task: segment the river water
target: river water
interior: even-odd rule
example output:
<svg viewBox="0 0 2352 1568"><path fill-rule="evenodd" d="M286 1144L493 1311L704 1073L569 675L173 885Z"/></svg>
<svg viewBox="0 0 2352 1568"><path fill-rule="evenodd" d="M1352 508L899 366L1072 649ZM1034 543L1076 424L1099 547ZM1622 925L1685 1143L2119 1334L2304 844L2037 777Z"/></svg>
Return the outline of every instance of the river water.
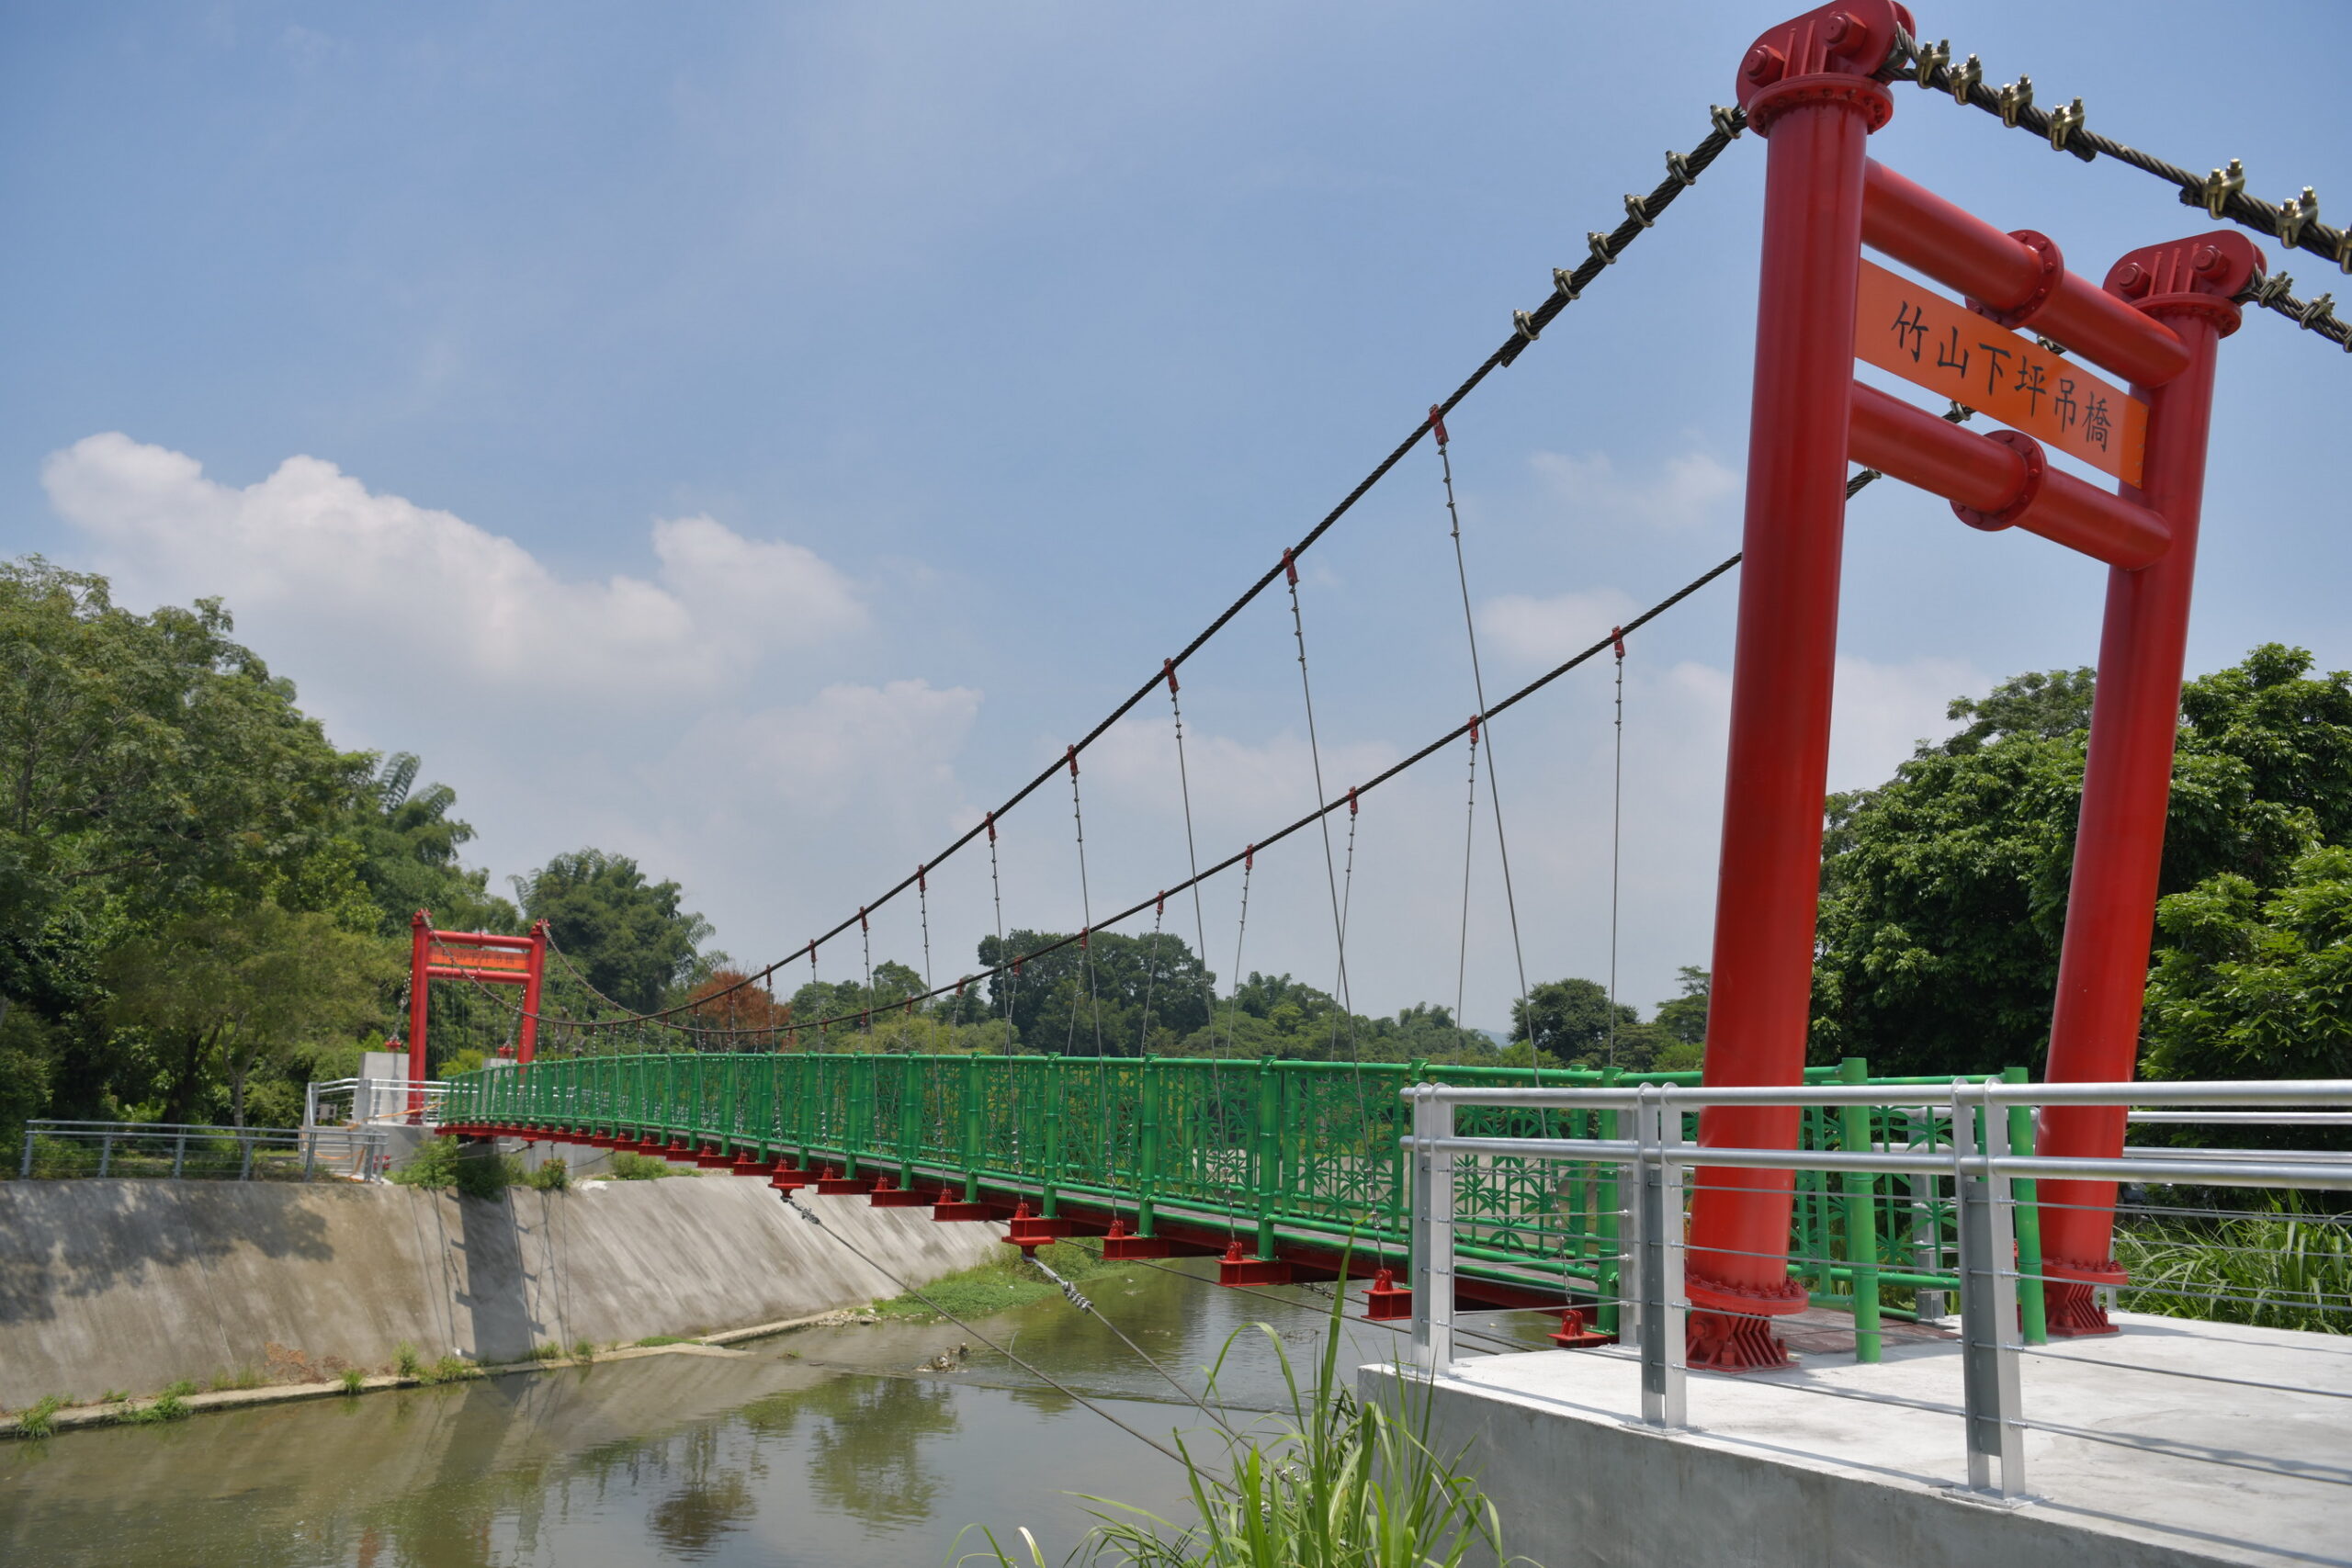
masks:
<svg viewBox="0 0 2352 1568"><path fill-rule="evenodd" d="M1088 1493L1186 1518L1185 1476L1176 1464L976 1340L953 1371L917 1370L967 1338L954 1324L892 1322L797 1331L722 1354L670 1354L452 1385L206 1415L169 1426L83 1431L0 1446L0 1562L17 1568L504 1568L508 1565L930 1565L952 1562L966 1527L987 1526L1019 1552L1015 1527L1027 1526L1056 1563L1085 1533ZM1329 1297L1297 1286L1257 1294L1216 1289L1213 1263L1192 1261L1095 1277L1084 1287L1100 1309L1193 1392L1230 1337L1218 1391L1235 1410L1286 1410L1280 1362L1259 1321L1277 1332L1303 1383L1320 1351ZM988 1336L1136 1429L1166 1442L1176 1430L1215 1452L1208 1419L1099 1322L1053 1296L974 1322ZM1402 1335L1361 1322L1349 1325L1343 1368L1402 1354ZM959 1550L986 1548L976 1529Z"/></svg>

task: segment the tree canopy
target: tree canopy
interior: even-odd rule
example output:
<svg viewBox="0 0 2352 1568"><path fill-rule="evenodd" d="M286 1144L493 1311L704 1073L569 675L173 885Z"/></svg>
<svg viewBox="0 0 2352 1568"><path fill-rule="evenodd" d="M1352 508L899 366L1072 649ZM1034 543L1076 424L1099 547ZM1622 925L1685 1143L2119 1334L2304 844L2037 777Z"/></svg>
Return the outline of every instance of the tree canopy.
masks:
<svg viewBox="0 0 2352 1568"><path fill-rule="evenodd" d="M700 951L713 931L707 919L680 907L684 890L675 881L650 882L633 859L591 848L556 855L532 874L513 879L526 921L548 920L550 937L571 964L594 990L634 1013L660 1010L676 987L690 986L724 960L724 955Z"/></svg>
<svg viewBox="0 0 2352 1568"><path fill-rule="evenodd" d="M1882 1072L1986 1071L2015 1064L2039 1069L2045 1051L2080 800L2094 677L2084 670L2018 676L1981 701L1955 701L1950 715L1969 724L1942 745L1924 746L1880 788L1829 797L1812 1049L1817 1062L1859 1054ZM2174 942L2213 929L2205 916L2219 908L2253 920L2317 847L2352 842L2352 676L2313 674L2310 653L2273 644L2256 649L2241 662L2185 685L2160 888L2167 899L2204 888L2199 914L2183 905L2160 920L2157 968Z"/></svg>

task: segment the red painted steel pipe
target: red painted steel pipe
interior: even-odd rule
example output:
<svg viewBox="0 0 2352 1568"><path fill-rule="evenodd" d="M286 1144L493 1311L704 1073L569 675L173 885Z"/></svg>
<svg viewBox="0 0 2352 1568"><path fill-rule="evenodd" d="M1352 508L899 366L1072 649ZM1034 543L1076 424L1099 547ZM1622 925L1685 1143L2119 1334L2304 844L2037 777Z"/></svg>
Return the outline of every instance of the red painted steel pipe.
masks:
<svg viewBox="0 0 2352 1568"><path fill-rule="evenodd" d="M526 1066L534 1060L537 1021L541 1001L545 960L548 939L548 923L541 919L532 926L527 941L530 956L518 1034L517 1061Z"/></svg>
<svg viewBox="0 0 2352 1568"><path fill-rule="evenodd" d="M2174 547L2143 571L2111 571L2046 1077L2051 1081L2125 1081L2133 1077L2165 828L2219 344L2240 321L2231 299L2264 270L2259 252L2242 234L2227 231L2135 251L2116 264L2109 285L2136 296L2139 308L2165 321L2190 351L2189 368L2160 387L2134 389L2150 402L2143 479L2136 497L2170 521ZM2040 1189L2045 1271L2079 1284L2052 1302L2052 1333L2101 1332L2106 1319L2090 1302L2088 1286L2123 1278L2111 1255L2113 1182L2050 1181ZM2122 1148L2127 1110L2120 1106L2050 1108L2042 1112L2037 1151L2062 1157L2113 1157Z"/></svg>
<svg viewBox="0 0 2352 1568"><path fill-rule="evenodd" d="M408 1076L411 1084L422 1083L426 1077L426 1036L429 988L429 949L432 933L425 913L420 909L412 917L412 979L410 988L409 1060ZM408 1110L412 1115L421 1114L424 1108L422 1089L412 1089Z"/></svg>
<svg viewBox="0 0 2352 1568"><path fill-rule="evenodd" d="M2188 349L2172 329L2058 265L2053 278L2048 261L2059 253L2047 240L2048 254L1989 224L1873 160L1867 166L1862 243L1979 301L2007 326L2030 326L2098 364L2151 387L2174 378L2188 365Z"/></svg>
<svg viewBox="0 0 2352 1568"><path fill-rule="evenodd" d="M1850 449L1853 459L1981 514L2017 512L2003 525L2013 525L2127 570L2146 567L2166 552L2171 537L2163 517L2143 506L2054 468L2042 468L2035 484L2018 446L2030 438L2004 432L2005 441L1976 434L1865 384L1854 387Z"/></svg>
<svg viewBox="0 0 2352 1568"><path fill-rule="evenodd" d="M1853 350L1868 137L1892 112L1891 96L1870 79L1909 13L1879 2L1825 6L1764 35L1744 63L1740 100L1768 144L1745 520L1713 964L1713 986L1702 1079L1708 1086L1796 1084L1803 1075L1809 1010L1841 564ZM1793 1187L1790 1172L1702 1168L1692 1213L1686 1280L1695 1359L1706 1364L1764 1364L1785 1356L1752 1316L1802 1311L1808 1294L1785 1267ZM1802 1114L1792 1108L1710 1108L1701 1118L1701 1144L1793 1148Z"/></svg>
<svg viewBox="0 0 2352 1568"><path fill-rule="evenodd" d="M518 951L530 951L534 946L534 939L499 934L434 930L431 934L444 946L465 946L496 948Z"/></svg>

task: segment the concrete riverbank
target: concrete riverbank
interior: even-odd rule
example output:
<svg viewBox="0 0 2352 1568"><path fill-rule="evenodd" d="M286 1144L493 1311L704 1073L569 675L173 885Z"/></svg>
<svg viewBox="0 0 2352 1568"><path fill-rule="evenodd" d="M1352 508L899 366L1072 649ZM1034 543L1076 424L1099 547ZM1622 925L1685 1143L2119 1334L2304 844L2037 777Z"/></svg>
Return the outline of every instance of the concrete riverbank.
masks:
<svg viewBox="0 0 2352 1568"><path fill-rule="evenodd" d="M0 1182L0 1409L19 1410L51 1393L92 1401L109 1392L146 1394L178 1382L301 1383L328 1380L345 1367L385 1371L405 1342L428 1362L450 1354L481 1365L523 1359L541 1346L700 1335L802 1317L897 1293L897 1287L814 1227L794 1219L763 1182L714 1174L699 1179L587 1183L560 1193L517 1189L492 1201L388 1186L102 1180ZM933 1223L926 1210L873 1210L861 1197L808 1198L799 1199L850 1241L917 1285L1001 1253L989 1225Z"/></svg>

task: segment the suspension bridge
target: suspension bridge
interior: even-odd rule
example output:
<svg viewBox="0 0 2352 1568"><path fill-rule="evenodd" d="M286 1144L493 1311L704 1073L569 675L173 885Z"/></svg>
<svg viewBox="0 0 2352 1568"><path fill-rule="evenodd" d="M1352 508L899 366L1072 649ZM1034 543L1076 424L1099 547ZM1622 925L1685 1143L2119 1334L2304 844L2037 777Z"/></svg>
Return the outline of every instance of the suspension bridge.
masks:
<svg viewBox="0 0 2352 1568"><path fill-rule="evenodd" d="M2122 1083L2134 1072L2211 422L2224 343L2253 314L2352 353L2329 294L2304 299L2253 238L2352 271L2352 231L2322 222L2313 192L2263 200L2233 160L2200 175L2094 129L2083 101L2039 103L2030 77L1996 86L1889 0L1839 0L1764 32L1736 64L1735 100L1566 266L1471 373L1180 650L1144 660L1134 691L975 824L797 949L692 1004L565 1014L543 1005L548 939L442 931L417 915L408 1048L422 1079L435 988L485 998L514 1021L515 1056L456 1079L438 1115L447 1131L639 1151L818 1192L1003 1224L1013 1247L1095 1234L1112 1257L1216 1256L1225 1284L1371 1277L1374 1314L1403 1316L1415 1292L1443 1287L1465 1303L1557 1309L1563 1344L1592 1343L1619 1332L1621 1172L1609 1159L1517 1161L1490 1144L1457 1172L1458 1269L1434 1287L1408 1249L1408 1089L1732 1090L1838 1086L1867 1094L1809 1107L1721 1099L1677 1116L1677 1134L1702 1149L1952 1154L1987 1135L1949 1110L1956 1079L1872 1078L1864 1061L1805 1066L1844 517L1850 501L1884 477L1940 495L1967 527L2030 532L2108 568L2098 690L2048 1057L2000 1075L2006 1082ZM1706 1057L1695 1076L1360 1061L1338 1031L1328 1062L1021 1054L1010 1028L1025 968L1073 947L1091 995L1093 939L1109 931L1167 931L1171 898L1207 953L1199 888L1221 877L1239 883L1238 954L1261 853L1302 833L1320 843L1338 997L1345 1007L1357 816L1395 778L1447 759L1468 771L1465 844L1491 824L1524 996L1494 728L1577 670L1612 667L1621 683L1630 643L1737 568L1737 621ZM1610 283L1721 158L1755 138L1767 143L1744 544L1517 691L1490 695L1484 682L1446 421L1498 371L1568 331L1571 308ZM1849 1168L1701 1168L1685 1261L1690 1364L1741 1371L1785 1361L1774 1321L1824 1303L1852 1314L1861 1359L1877 1355L1883 1291L1958 1292L1956 1213L1933 1181ZM1326 775L1298 563L1426 443L1438 459L1464 615L1471 716L1367 779ZM1181 677L1189 660L1269 595L1286 602L1316 808L1239 846L1202 846L1193 830ZM2073 271L2057 236L1991 224L1870 158L1870 138L1899 107L1988 116L2083 166L2117 163L2155 180L2150 240L2095 275ZM1083 919L1079 931L942 984L929 972L930 882L948 862L986 854L1000 948L1006 941L998 825L1068 791ZM1180 875L1099 913L1087 877L1082 761L1114 726L1163 701L1187 833ZM924 936L924 988L890 1008L962 1007L1007 1023L1004 1055L860 1052L883 1006L796 1020L777 1010L778 977L854 943L871 992L873 916L911 899ZM2027 1342L2110 1332L2098 1292L2126 1282L2111 1247L2115 1182L2068 1177L2020 1182L2016 1235ZM2125 1107L2062 1100L2003 1121L2008 1145L2074 1168L2123 1153ZM1463 1138L1617 1141L1620 1110L1447 1100ZM1925 403L1856 380L1857 360L1893 375ZM712 1022L729 1002L757 998L757 1022ZM2169 238L2176 201L2200 215L2191 233Z"/></svg>

